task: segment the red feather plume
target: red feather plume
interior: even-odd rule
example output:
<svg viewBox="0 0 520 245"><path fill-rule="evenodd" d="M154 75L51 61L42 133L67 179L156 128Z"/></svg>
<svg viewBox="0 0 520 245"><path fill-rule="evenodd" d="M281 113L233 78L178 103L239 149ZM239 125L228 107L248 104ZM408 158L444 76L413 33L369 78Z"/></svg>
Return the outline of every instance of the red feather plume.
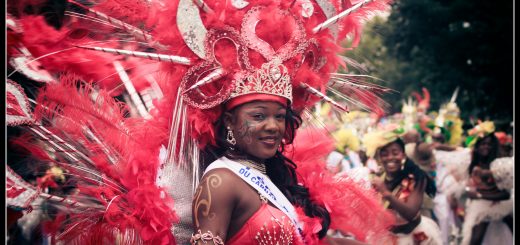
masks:
<svg viewBox="0 0 520 245"><path fill-rule="evenodd" d="M355 236L357 240L368 242L375 242L384 237L389 235L388 229L395 221L394 216L381 205L380 199L374 190L367 189L352 179L348 178L335 178L332 173L327 170L325 160L328 154L334 149L334 145L333 141L325 130L316 130L309 128L301 129L287 155L297 164L297 169L298 181L309 189L311 200L316 203L325 207L328 211L331 217L331 223L330 228L340 230L345 233L349 233Z"/></svg>

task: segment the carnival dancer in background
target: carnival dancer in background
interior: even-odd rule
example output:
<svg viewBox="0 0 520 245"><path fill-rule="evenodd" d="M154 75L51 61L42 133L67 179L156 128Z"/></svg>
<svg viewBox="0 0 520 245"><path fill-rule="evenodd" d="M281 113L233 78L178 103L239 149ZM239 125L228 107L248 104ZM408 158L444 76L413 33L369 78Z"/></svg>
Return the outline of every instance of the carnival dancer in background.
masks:
<svg viewBox="0 0 520 245"><path fill-rule="evenodd" d="M431 219L421 215L421 207L423 203L423 197L425 193L433 198L437 189L432 179L406 156L404 143L400 137L404 134L404 130L396 125L387 125L387 127L365 135L364 143L367 148L367 154L376 158L382 169L378 176L374 176L372 182L375 189L383 196L384 202L384 206L392 210L396 214L397 220L397 224L390 230L395 234L396 244L442 244L440 231L438 225Z"/></svg>
<svg viewBox="0 0 520 245"><path fill-rule="evenodd" d="M473 148L471 156L471 162L467 170L470 177L466 188L468 199L466 205L464 221L462 232L463 236L462 244L513 244L512 236L513 228L513 198L511 193L513 186L513 160L511 157L501 158L497 158L499 151L499 143L497 138L494 133L495 129L493 122L489 121L481 122L468 132L469 137L467 141Z"/></svg>

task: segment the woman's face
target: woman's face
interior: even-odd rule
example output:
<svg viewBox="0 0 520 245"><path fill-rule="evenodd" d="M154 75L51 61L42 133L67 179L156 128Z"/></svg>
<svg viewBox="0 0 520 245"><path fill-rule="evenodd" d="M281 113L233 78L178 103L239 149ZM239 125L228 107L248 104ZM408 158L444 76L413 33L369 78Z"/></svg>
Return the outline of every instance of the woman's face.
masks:
<svg viewBox="0 0 520 245"><path fill-rule="evenodd" d="M230 127L236 140L235 147L246 153L259 159L264 160L273 157L280 145L285 133L285 128L286 108L280 104L275 102L259 101L254 101L237 107L233 113L226 113L225 124Z"/></svg>
<svg viewBox="0 0 520 245"><path fill-rule="evenodd" d="M395 174L399 172L403 161L406 157L404 152L400 145L396 142L393 142L381 148L379 152L379 160L381 164L382 164L386 172L390 174Z"/></svg>
<svg viewBox="0 0 520 245"><path fill-rule="evenodd" d="M480 143L477 149L480 156L485 157L489 155L491 151L492 145L492 139L489 137L485 137Z"/></svg>

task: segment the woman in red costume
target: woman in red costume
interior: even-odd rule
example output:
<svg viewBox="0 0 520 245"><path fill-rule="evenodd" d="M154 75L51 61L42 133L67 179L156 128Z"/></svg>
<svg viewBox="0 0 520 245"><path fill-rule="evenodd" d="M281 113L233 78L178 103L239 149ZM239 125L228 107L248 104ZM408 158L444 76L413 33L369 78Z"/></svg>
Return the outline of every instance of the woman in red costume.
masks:
<svg viewBox="0 0 520 245"><path fill-rule="evenodd" d="M295 132L316 102L325 100L339 110L347 110L345 106L326 96L326 91L342 94L342 98L368 109L381 110L381 101L378 96L385 89L359 80L359 76L335 73L339 67L350 60L339 56L340 43L351 34L354 46L358 41L363 19L371 12L388 9L388 0L343 1L217 0L139 1L101 1L97 4L68 0L65 24L56 31L39 16L13 15L10 30L10 60L16 70L41 81L53 81L40 91L36 100L38 117L33 118L29 104L17 82L10 80L9 126L28 125L33 137L45 137L67 169L78 182L75 186L79 191L65 198L44 195L51 200L73 206L62 209L45 234L65 243L176 244L191 239L191 244L259 244L270 243L289 244L329 242L356 243L353 239L325 239L328 228L341 230L363 242L378 242L391 218L378 204L372 192L344 181L336 181L316 162L305 175L298 171L305 167L295 160L300 154L289 157L287 150L296 136ZM40 58L42 70L36 70L24 61L36 65L34 57ZM12 9L27 9L22 1L16 7L13 0ZM32 128L42 118L47 120L36 129ZM186 227L193 228L193 235L185 235ZM24 185L35 196L42 194ZM126 103L113 99L119 95L125 99ZM199 175L199 162L205 174ZM41 131L54 133L46 136ZM61 77L55 75L70 72Z"/></svg>
<svg viewBox="0 0 520 245"><path fill-rule="evenodd" d="M317 98L328 98L319 91L308 87L308 83L322 84L327 80L325 71L332 68L334 58L325 48L327 37L319 41L306 25L320 19L320 15L305 12L307 8L317 8L326 5L325 0L316 5L310 3L301 5L274 1L255 2L253 6L230 12L230 8L221 11L233 17L219 19L231 27L213 27L205 40L216 58L234 72L212 84L228 84L209 100L207 95L216 90L199 87L204 91L189 90L183 96L193 110L213 113L217 120L211 121L212 128L206 128L200 131L210 131L213 138L208 139L206 134L203 141L210 142L203 151L204 161L204 174L196 190L192 205L194 233L191 239L191 244L202 244L209 241L215 244L312 244L325 237L331 221L330 209L312 199L307 188L297 179L296 164L284 155L286 146L291 145L302 120L300 116L304 110L313 104ZM194 76L186 78L184 88L198 86ZM304 223L309 217L319 222L311 231ZM335 239L345 244L357 244L353 239ZM194 113L190 121L197 121L197 116L203 117L201 113ZM224 38L231 41L232 45L218 42ZM236 53L237 60L227 58ZM247 47L248 54L242 52L242 47ZM303 215L295 210L303 210ZM334 239L327 239L333 244ZM226 89L231 92L223 93Z"/></svg>
<svg viewBox="0 0 520 245"><path fill-rule="evenodd" d="M226 110L218 124L218 146L214 151L219 159L209 165L195 195L193 203L193 220L196 231L192 241L194 244L197 240L206 241L206 237L213 237L214 244L245 244L298 244L302 243L296 224L279 208L286 204L301 205L309 216L320 218L322 227L317 233L320 238L325 237L331 218L324 206L317 205L310 200L308 190L296 181L295 164L282 154L285 145L292 143L296 129L301 125L301 119L289 108L287 99L270 95L246 95L226 103ZM273 185L269 188L279 188L281 195L277 197L273 189L262 192L250 184L258 184L259 180L264 187L269 180ZM253 181L248 183L241 178L240 171L248 179ZM283 198L287 198L289 203L276 203ZM267 197L272 192L274 196L272 200ZM238 172L233 171L233 166L238 166Z"/></svg>

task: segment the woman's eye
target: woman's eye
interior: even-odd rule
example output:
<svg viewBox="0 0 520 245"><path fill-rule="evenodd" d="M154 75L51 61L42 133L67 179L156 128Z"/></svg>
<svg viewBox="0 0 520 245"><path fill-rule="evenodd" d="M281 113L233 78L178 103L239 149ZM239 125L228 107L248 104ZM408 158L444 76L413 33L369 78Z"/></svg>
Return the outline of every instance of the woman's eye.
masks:
<svg viewBox="0 0 520 245"><path fill-rule="evenodd" d="M277 116L276 114L276 119L281 120L283 119L284 121L285 117L285 114L278 114Z"/></svg>
<svg viewBox="0 0 520 245"><path fill-rule="evenodd" d="M255 114L254 113L253 118L257 120L261 120L265 118L266 117L262 114Z"/></svg>

